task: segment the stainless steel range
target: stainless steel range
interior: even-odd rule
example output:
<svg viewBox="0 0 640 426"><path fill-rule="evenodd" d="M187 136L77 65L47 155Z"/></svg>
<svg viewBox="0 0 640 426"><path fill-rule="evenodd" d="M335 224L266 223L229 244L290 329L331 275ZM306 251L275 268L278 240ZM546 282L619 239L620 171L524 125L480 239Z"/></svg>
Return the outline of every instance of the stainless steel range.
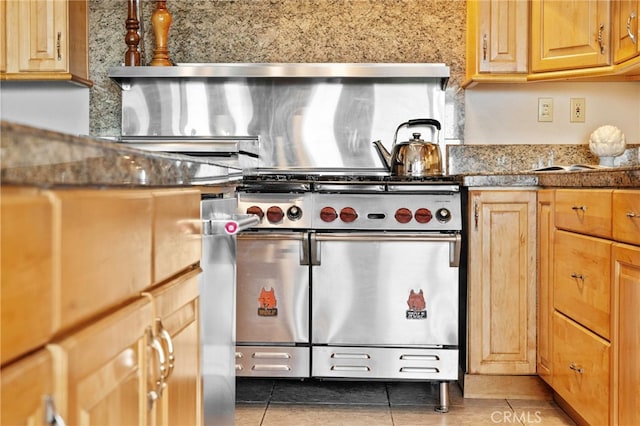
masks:
<svg viewBox="0 0 640 426"><path fill-rule="evenodd" d="M448 410L448 383L458 377L458 355L459 269L462 222L460 187L456 177L434 176L406 179L394 178L379 170L340 171L316 169L308 172L264 173L246 177L238 197L240 211L261 215L261 223L238 237L237 350L237 376L389 380L435 380L441 383L440 411Z"/></svg>

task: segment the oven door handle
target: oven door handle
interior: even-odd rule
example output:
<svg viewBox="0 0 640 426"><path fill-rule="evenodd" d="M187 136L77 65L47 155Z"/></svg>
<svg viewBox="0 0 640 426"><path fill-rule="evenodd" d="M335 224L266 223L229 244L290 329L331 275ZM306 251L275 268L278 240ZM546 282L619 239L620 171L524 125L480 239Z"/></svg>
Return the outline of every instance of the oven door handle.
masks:
<svg viewBox="0 0 640 426"><path fill-rule="evenodd" d="M325 234L313 233L310 235L311 247L311 259L312 265L320 265L320 250L318 242L323 241L376 241L380 242L391 241L407 241L430 242L448 242L450 246L450 267L459 267L460 263L461 247L462 239L460 234L434 234L412 233L374 233L361 232L357 233L335 233Z"/></svg>
<svg viewBox="0 0 640 426"><path fill-rule="evenodd" d="M260 217L254 214L233 214L223 218L216 218L204 220L202 222L202 235L233 235L250 228L260 223Z"/></svg>

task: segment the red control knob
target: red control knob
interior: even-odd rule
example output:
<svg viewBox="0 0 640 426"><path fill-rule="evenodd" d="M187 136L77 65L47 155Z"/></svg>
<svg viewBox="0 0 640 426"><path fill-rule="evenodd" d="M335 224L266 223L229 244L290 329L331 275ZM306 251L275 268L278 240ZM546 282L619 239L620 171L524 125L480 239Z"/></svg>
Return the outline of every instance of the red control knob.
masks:
<svg viewBox="0 0 640 426"><path fill-rule="evenodd" d="M338 215L335 209L331 207L323 207L320 212L320 219L325 222L331 222L335 220L338 216Z"/></svg>
<svg viewBox="0 0 640 426"><path fill-rule="evenodd" d="M407 223L411 220L413 216L411 210L410 210L406 208L401 208L396 211L395 216L396 221L400 223Z"/></svg>
<svg viewBox="0 0 640 426"><path fill-rule="evenodd" d="M262 221L263 216L264 218L264 213L262 209L258 206L251 206L246 209L246 213L249 214L253 214L257 215Z"/></svg>
<svg viewBox="0 0 640 426"><path fill-rule="evenodd" d="M429 222L432 218L432 214L430 210L425 208L420 208L416 210L415 214L415 218L418 223L420 223L424 224Z"/></svg>
<svg viewBox="0 0 640 426"><path fill-rule="evenodd" d="M267 209L266 215L269 222L273 223L277 223L283 220L284 214L283 210L280 207L276 206L272 206Z"/></svg>
<svg viewBox="0 0 640 426"><path fill-rule="evenodd" d="M340 210L340 218L343 222L350 223L356 220L358 216L356 210L350 207L346 207Z"/></svg>

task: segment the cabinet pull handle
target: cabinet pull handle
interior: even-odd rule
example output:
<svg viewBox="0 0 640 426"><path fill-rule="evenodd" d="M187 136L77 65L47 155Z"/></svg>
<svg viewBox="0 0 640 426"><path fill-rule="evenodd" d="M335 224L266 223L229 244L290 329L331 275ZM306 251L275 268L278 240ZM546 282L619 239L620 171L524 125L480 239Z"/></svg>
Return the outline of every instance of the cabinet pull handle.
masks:
<svg viewBox="0 0 640 426"><path fill-rule="evenodd" d="M164 350L160 341L157 337L153 336L151 330L149 329L150 340L149 347L156 353L158 361L158 378L155 383L155 389L150 390L147 395L150 409L153 406L154 402L162 396L163 390L166 385L164 380L166 376L167 367L166 366L167 361L166 360Z"/></svg>
<svg viewBox="0 0 640 426"><path fill-rule="evenodd" d="M474 218L475 228L477 231L478 227L479 213L479 209L477 201L475 202L474 203Z"/></svg>
<svg viewBox="0 0 640 426"><path fill-rule="evenodd" d="M583 205L581 206L572 206L571 208L574 210L580 210L584 212L587 210L587 207Z"/></svg>
<svg viewBox="0 0 640 426"><path fill-rule="evenodd" d="M487 53L488 45L487 36L488 35L484 34L483 39L483 61L486 61L487 59Z"/></svg>
<svg viewBox="0 0 640 426"><path fill-rule="evenodd" d="M627 20L627 29L628 35L631 40L633 44L637 44L637 41L636 36L633 32L631 28L631 21L636 18L636 14L633 10Z"/></svg>
<svg viewBox="0 0 640 426"><path fill-rule="evenodd" d="M637 213L630 211L626 213L626 215L627 217L632 219L635 218L640 218L640 213Z"/></svg>
<svg viewBox="0 0 640 426"><path fill-rule="evenodd" d="M165 373L164 380L168 380L173 371L175 364L175 358L174 347L170 333L164 328L160 320L157 320L160 338L166 343L167 353L166 360L167 358L167 369Z"/></svg>
<svg viewBox="0 0 640 426"><path fill-rule="evenodd" d="M585 279L585 278L583 274L579 274L574 272L574 273L571 274L571 277L575 279L580 279L583 283Z"/></svg>
<svg viewBox="0 0 640 426"><path fill-rule="evenodd" d="M61 32L58 32L57 35L56 50L57 48L57 60L60 61L62 60L61 51L61 36L62 36Z"/></svg>
<svg viewBox="0 0 640 426"><path fill-rule="evenodd" d="M65 426L66 424L63 418L57 413L53 399L52 395L45 395L45 420L46 424L50 425L61 426Z"/></svg>
<svg viewBox="0 0 640 426"><path fill-rule="evenodd" d="M603 54L605 53L605 48L603 39L604 25L605 24L600 24L597 41L598 41L600 48L600 53Z"/></svg>
<svg viewBox="0 0 640 426"><path fill-rule="evenodd" d="M573 361L569 366L570 369L579 373L582 374L584 373L584 369L581 367L576 366L576 365Z"/></svg>

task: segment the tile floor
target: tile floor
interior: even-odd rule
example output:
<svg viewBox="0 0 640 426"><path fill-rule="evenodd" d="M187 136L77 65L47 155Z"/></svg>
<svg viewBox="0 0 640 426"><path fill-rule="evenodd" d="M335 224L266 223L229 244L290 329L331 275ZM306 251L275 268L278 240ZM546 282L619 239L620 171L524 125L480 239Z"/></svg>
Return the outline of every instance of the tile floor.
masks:
<svg viewBox="0 0 640 426"><path fill-rule="evenodd" d="M318 425L373 426L446 425L574 425L572 421L553 401L498 399L464 399L457 384L450 385L450 411L445 414L435 412L434 408L438 403L439 387L434 383L398 382L384 383L380 382L292 380L253 379L237 378L235 419L237 426L313 426Z"/></svg>

